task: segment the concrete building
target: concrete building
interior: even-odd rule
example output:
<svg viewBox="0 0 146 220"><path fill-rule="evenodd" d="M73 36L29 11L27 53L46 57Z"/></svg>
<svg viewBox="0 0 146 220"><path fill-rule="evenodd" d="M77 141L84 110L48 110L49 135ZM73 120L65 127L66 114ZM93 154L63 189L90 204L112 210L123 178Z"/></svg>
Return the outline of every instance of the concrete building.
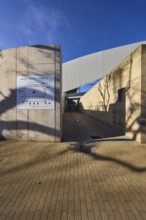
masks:
<svg viewBox="0 0 146 220"><path fill-rule="evenodd" d="M78 58L65 63L63 63L63 79L62 88L63 92L67 92L90 82L101 78L105 76L120 63L131 53L139 46L142 44L146 44L146 41L142 41L144 42L140 42L123 46L118 47L98 52L81 57Z"/></svg>
<svg viewBox="0 0 146 220"><path fill-rule="evenodd" d="M121 134L131 138L141 143L146 143L146 88L146 41L115 48L113 49L103 51L85 56L68 62L63 64L63 91L65 92L74 91L75 88L92 81L100 78L104 78L90 90L80 98L79 109L85 114L102 122L119 130Z"/></svg>
<svg viewBox="0 0 146 220"><path fill-rule="evenodd" d="M146 73L146 41L102 51L73 60L63 64L63 76L62 73L61 50L59 46L53 45L43 45L23 47L16 48L0 51L0 76L1 80L0 99L0 138L3 139L29 140L48 141L54 142L61 141L62 133L62 111L65 109L63 105L66 93L94 80L104 78L99 82L93 88L80 98L80 110L84 113L120 130L122 134L126 134L128 137L132 138L141 143L146 143L146 125L145 127L146 113L145 109L146 101L145 89Z"/></svg>
<svg viewBox="0 0 146 220"><path fill-rule="evenodd" d="M115 127L120 130L122 134L127 136L141 143L146 143L146 44L142 44L135 50L99 82L80 99L80 110L84 113L109 125Z"/></svg>
<svg viewBox="0 0 146 220"><path fill-rule="evenodd" d="M0 90L0 138L5 139L28 140L57 142L61 140L62 133L61 100L61 87L62 83L61 66L61 51L60 46L54 45L55 46L46 45L41 46L35 46L21 47L0 51L0 77L1 81Z"/></svg>

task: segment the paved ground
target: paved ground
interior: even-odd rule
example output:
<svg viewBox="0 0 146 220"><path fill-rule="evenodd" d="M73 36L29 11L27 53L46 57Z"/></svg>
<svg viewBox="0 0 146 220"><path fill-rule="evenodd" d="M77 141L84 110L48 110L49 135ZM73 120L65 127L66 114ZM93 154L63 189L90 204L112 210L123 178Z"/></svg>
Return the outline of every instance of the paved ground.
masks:
<svg viewBox="0 0 146 220"><path fill-rule="evenodd" d="M117 219L130 220L139 219L146 219L146 145L141 145L131 141L125 140L118 140L112 141L110 139L99 141L92 146L91 153L87 154L84 150L80 151L79 143L75 142L69 142L57 144L53 144L34 142L22 142L10 141L0 142L0 220L6 219L18 219L22 220L26 219L45 220L63 219L62 220L83 219L81 220L92 219L103 220L108 219L112 220Z"/></svg>
<svg viewBox="0 0 146 220"><path fill-rule="evenodd" d="M123 137L119 136L122 135L121 132L119 132L110 127L105 126L104 124L83 114L79 112L67 112L64 114L63 121L64 121L63 126L63 140L66 141L83 141L90 140L91 138L91 136L101 136L99 137L104 138L119 139L124 138L124 140L128 138L121 136Z"/></svg>

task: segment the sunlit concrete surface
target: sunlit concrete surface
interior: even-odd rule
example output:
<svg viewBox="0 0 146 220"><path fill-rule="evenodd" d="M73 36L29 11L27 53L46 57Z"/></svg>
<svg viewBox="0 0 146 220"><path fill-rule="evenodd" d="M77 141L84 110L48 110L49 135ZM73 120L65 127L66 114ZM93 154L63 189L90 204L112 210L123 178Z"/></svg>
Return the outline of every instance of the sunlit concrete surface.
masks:
<svg viewBox="0 0 146 220"><path fill-rule="evenodd" d="M0 142L0 220L24 219L49 220L60 219L65 220L80 219L84 220L89 219L103 220L108 219L113 220L142 219L146 219L146 145L138 144L132 141L122 139L114 138L116 140L110 139L99 140L91 145L91 153L87 154L85 150L80 151L80 146L81 142L68 142L58 143L15 141L8 141ZM76 131L79 121L77 125L73 127L72 132Z"/></svg>
<svg viewBox="0 0 146 220"><path fill-rule="evenodd" d="M146 87L146 44L140 46L134 51L108 74L98 83L95 85L86 93L80 98L79 105L79 109L85 114L96 119L98 119L118 129L124 130L122 131L126 133L126 136L135 140L140 143L146 143Z"/></svg>
<svg viewBox="0 0 146 220"><path fill-rule="evenodd" d="M61 139L62 128L61 124L62 120L61 113L62 109L61 104L61 85L62 73L61 68L62 64L61 59L61 49L59 45L32 45L9 49L0 51L0 77L1 81L0 92L0 140L9 139L21 140L59 142Z"/></svg>

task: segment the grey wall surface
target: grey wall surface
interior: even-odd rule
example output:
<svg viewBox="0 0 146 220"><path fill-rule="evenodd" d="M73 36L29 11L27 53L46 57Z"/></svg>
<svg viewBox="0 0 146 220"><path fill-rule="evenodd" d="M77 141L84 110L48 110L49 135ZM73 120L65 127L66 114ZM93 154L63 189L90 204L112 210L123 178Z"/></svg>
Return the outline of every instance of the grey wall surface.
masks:
<svg viewBox="0 0 146 220"><path fill-rule="evenodd" d="M144 42L140 42L128 45L115 48L102 51L78 58L70 61L63 64L63 92L65 92L81 86L90 82L98 79L103 77L107 74L121 62L132 52L138 47L142 44L146 44L146 41L142 41Z"/></svg>
<svg viewBox="0 0 146 220"><path fill-rule="evenodd" d="M142 45L135 50L115 68L108 74L98 83L84 95L80 98L80 110L89 116L99 120L108 125L115 128L120 131L119 135L125 135L128 137L141 143L146 143L146 138L145 125L141 125L138 121L142 118L146 121L145 115L141 112L145 112L145 108L144 104L146 100L145 91L145 83L140 83L144 80L146 72L141 69L145 67L145 51L144 49L146 45Z"/></svg>
<svg viewBox="0 0 146 220"><path fill-rule="evenodd" d="M0 90L0 139L6 139L27 140L44 141L57 142L61 140L62 132L61 102L61 88L62 82L61 71L62 73L61 64L61 51L60 46L54 45L42 45L38 46L29 46L0 51L0 79L1 83ZM34 76L40 76L41 74L42 78L45 75L54 75L54 100L54 109L23 109L19 109L19 104L17 98L17 80L19 76L29 77Z"/></svg>

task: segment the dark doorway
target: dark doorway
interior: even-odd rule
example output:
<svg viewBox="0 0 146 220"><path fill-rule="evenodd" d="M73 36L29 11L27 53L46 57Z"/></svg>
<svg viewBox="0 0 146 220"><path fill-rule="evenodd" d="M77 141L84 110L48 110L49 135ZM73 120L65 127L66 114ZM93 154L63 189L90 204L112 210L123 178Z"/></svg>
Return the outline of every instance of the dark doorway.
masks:
<svg viewBox="0 0 146 220"><path fill-rule="evenodd" d="M126 101L125 96L126 88L122 88L118 90L118 96L117 100L115 104L115 108L113 114L113 123L116 127L120 128L121 131L124 135L125 133L125 109L126 103L125 103Z"/></svg>

